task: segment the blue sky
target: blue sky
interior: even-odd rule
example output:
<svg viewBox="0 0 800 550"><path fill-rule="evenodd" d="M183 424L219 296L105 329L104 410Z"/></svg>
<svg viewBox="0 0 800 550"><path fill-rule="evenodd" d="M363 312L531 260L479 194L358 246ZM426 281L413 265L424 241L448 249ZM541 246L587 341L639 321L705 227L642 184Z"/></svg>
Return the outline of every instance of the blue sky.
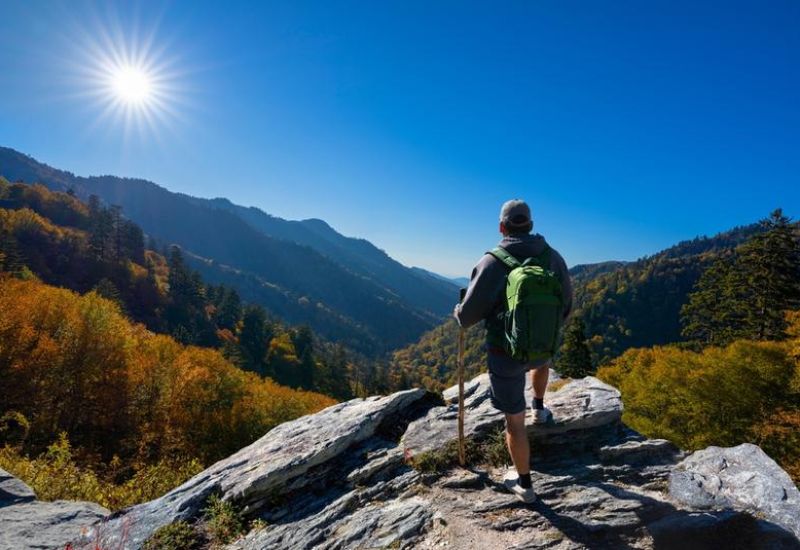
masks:
<svg viewBox="0 0 800 550"><path fill-rule="evenodd" d="M0 143L81 175L110 174L148 178L172 190L208 197L223 196L289 219L321 217L345 234L367 238L404 263L452 275L466 275L476 259L496 241L496 219L501 202L522 196L531 203L537 227L571 264L642 257L684 239L758 220L780 205L792 216L800 216L800 7L797 1L463 2L145 2L141 3L13 2L0 3ZM145 127L137 111L129 118L103 114L108 102L98 90L97 73L110 49L142 54L163 84L163 104L169 111Z"/></svg>

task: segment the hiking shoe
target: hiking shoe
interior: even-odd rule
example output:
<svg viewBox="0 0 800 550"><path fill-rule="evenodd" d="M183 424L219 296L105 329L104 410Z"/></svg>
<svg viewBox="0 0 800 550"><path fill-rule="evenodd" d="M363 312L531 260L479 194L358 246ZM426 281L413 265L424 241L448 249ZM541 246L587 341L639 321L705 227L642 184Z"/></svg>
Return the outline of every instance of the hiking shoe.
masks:
<svg viewBox="0 0 800 550"><path fill-rule="evenodd" d="M519 485L519 478L518 474L515 470L511 469L504 475L503 482L504 486L520 500L527 504L533 503L537 500L537 496L532 488L524 488Z"/></svg>
<svg viewBox="0 0 800 550"><path fill-rule="evenodd" d="M549 422L553 420L552 412L546 407L542 409L537 409L531 406L533 414L533 424L544 424Z"/></svg>

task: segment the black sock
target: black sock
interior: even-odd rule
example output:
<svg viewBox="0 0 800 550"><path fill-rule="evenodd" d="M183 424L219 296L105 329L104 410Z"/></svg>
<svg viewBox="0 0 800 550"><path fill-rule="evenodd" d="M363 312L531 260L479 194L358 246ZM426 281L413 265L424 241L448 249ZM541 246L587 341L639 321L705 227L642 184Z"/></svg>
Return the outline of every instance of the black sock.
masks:
<svg viewBox="0 0 800 550"><path fill-rule="evenodd" d="M538 398L534 397L534 408L538 410L540 410L544 409L543 398Z"/></svg>
<svg viewBox="0 0 800 550"><path fill-rule="evenodd" d="M520 474L518 480L520 486L525 489L532 488L531 473L525 474Z"/></svg>

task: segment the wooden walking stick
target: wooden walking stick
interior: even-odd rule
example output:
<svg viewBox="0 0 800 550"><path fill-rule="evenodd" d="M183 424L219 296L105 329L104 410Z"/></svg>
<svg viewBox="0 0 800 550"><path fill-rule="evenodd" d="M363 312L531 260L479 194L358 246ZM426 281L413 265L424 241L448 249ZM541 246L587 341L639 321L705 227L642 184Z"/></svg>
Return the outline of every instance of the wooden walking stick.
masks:
<svg viewBox="0 0 800 550"><path fill-rule="evenodd" d="M464 358L465 336L465 329L459 326L458 353L458 445L459 463L461 467L465 467L465 452L464 429Z"/></svg>
<svg viewBox="0 0 800 550"><path fill-rule="evenodd" d="M465 329L459 325L457 366L458 370L458 447L459 463L461 467L465 467L465 452L464 429L464 359L465 337ZM466 293L466 289L460 289L460 298L459 302L462 302Z"/></svg>

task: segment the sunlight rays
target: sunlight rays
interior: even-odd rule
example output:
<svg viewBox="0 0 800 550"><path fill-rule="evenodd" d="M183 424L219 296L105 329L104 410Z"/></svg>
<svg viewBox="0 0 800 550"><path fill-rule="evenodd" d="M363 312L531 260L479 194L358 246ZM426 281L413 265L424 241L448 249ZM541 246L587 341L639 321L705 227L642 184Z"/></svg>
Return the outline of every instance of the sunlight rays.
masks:
<svg viewBox="0 0 800 550"><path fill-rule="evenodd" d="M179 70L178 56L167 54L169 42L158 38L158 22L152 22L144 33L137 19L127 20L123 26L118 17L106 13L104 18L96 14L68 28L72 52L65 66L73 96L84 102L93 115L84 129L88 133L103 132L120 134L124 143L129 143L132 139L161 141L175 130L174 126L181 120L186 106L184 75Z"/></svg>

